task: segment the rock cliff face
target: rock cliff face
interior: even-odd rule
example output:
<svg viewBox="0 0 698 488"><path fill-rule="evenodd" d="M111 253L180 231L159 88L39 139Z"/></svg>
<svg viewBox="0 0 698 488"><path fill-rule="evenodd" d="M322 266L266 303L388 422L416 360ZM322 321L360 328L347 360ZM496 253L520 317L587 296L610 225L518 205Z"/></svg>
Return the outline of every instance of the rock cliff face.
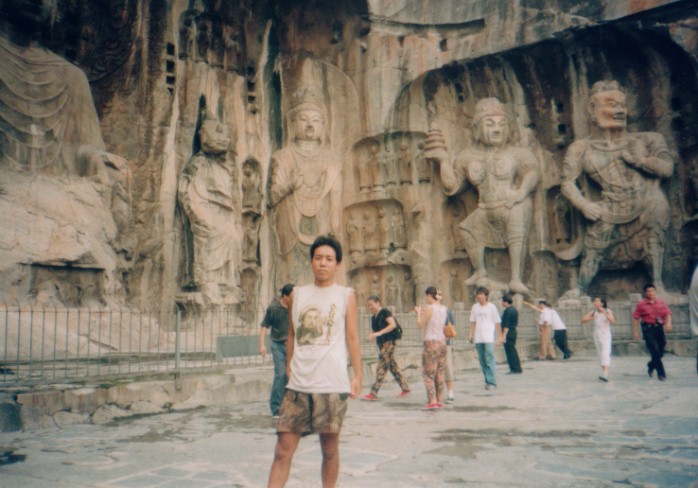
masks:
<svg viewBox="0 0 698 488"><path fill-rule="evenodd" d="M251 328L283 282L302 280L309 241L320 231L338 234L346 250L343 280L357 290L361 305L369 294L379 293L387 304L408 310L431 283L444 288L446 302L471 302L475 286L553 300L598 292L620 300L651 279L675 293L684 293L696 256L698 202L698 4L693 1L438 1L226 2L171 0L94 2L57 0L58 16L23 25L25 37L5 14L2 60L20 51L28 66L50 66L58 61L23 49L29 43L48 46L59 58L81 68L92 89L58 101L96 107L103 144L96 153L81 139L84 126L61 132L33 119L44 95L38 88L28 106L17 103L15 68L3 71L0 90L2 205L0 249L1 298L80 305L96 301L158 309L177 302L188 308L234 307ZM34 165L12 140L37 128L48 143L77 146L69 175ZM627 117L612 107L607 128L594 82L617 80ZM207 120L225 129L223 149L210 150L213 134L201 135ZM478 101L496 97L504 108L478 113ZM488 125L497 123L506 119L504 143ZM189 208L192 194L210 218ZM521 187L528 173L538 175L531 189ZM38 198L37 192L55 195L53 206ZM588 148L577 155L572 143ZM590 208L603 207L601 218ZM512 269L519 267L520 286Z"/></svg>

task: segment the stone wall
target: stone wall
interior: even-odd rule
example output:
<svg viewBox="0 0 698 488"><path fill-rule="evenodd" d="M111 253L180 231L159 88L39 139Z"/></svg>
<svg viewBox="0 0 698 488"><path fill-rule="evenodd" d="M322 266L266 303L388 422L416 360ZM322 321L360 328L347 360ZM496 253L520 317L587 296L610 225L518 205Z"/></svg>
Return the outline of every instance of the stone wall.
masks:
<svg viewBox="0 0 698 488"><path fill-rule="evenodd" d="M23 117L9 118L12 129L3 129L0 265L0 298L79 307L95 302L157 308L177 302L190 314L210 307L233 306L254 331L259 313L285 281L303 281L308 240L321 231L338 234L347 250L343 280L355 287L361 300L375 292L399 308L410 309L428 284L440 284L448 302L471 302L474 285L557 301L567 292L602 293L621 300L649 279L664 283L667 293L684 294L697 255L698 135L697 8L694 1L489 1L385 2L344 0L329 2L189 2L185 0L81 2L57 1L58 15L52 29L37 28L38 37L24 36L4 20L3 61L13 56L12 44L32 41L36 66L60 66L77 79L66 100L65 131L42 132L52 144L72 150L60 166L49 153L11 152L10 138L26 129ZM564 194L564 162L574 142L596 137L588 108L594 82L616 79L627 95L627 138L640 141L639 159L670 158L672 174L663 176L647 166L638 170L638 214L656 197L668 204L657 225L633 228L601 257L598 272L588 260L590 219ZM495 190L462 181L451 189L443 169L477 146L472 139L478 117L478 101L494 97L502 103L512 136L503 190L519 191L527 157L536 159L538 177L521 201L531 201L530 220L520 237L464 223ZM575 184L595 202L613 185L584 174ZM9 114L19 93L2 88L0 110ZM473 263L476 245L484 246L483 275ZM39 45L47 45L57 56L47 58ZM303 113L316 114L318 121L305 121ZM70 114L94 111L94 119ZM37 101L26 113L45 108ZM475 247L467 240L474 228Z"/></svg>

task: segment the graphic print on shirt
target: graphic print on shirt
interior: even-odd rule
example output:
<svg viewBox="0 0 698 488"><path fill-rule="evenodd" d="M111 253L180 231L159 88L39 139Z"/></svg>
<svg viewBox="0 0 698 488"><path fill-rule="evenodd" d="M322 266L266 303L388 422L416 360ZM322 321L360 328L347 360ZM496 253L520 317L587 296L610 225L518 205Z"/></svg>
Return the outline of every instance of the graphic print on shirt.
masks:
<svg viewBox="0 0 698 488"><path fill-rule="evenodd" d="M300 324L296 332L298 346L313 345L329 345L332 337L332 328L334 324L336 305L332 303L328 316L323 317L320 307L316 305L310 305L304 308L300 314Z"/></svg>

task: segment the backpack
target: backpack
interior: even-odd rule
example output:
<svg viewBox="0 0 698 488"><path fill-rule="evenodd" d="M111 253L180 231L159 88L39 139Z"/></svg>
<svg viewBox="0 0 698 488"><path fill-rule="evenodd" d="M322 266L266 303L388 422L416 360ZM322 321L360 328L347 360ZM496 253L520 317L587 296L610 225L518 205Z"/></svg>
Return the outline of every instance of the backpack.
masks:
<svg viewBox="0 0 698 488"><path fill-rule="evenodd" d="M396 318L393 315L393 318L395 321L396 326L391 333L394 340L399 340L402 338L403 332L401 327Z"/></svg>

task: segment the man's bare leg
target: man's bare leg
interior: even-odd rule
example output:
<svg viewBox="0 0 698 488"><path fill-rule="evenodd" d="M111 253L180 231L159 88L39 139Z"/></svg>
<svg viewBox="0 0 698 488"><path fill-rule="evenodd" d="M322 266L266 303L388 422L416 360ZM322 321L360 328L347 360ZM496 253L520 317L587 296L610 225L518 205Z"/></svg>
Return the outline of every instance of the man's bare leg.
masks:
<svg viewBox="0 0 698 488"><path fill-rule="evenodd" d="M334 488L338 479L340 462L339 451L339 433L335 434L320 434L320 441L323 458L322 465L322 484L323 488Z"/></svg>
<svg viewBox="0 0 698 488"><path fill-rule="evenodd" d="M292 459L300 440L301 434L285 432L277 433L277 443L275 448L274 459L270 472L268 484L268 488L283 488L287 481L290 471Z"/></svg>

